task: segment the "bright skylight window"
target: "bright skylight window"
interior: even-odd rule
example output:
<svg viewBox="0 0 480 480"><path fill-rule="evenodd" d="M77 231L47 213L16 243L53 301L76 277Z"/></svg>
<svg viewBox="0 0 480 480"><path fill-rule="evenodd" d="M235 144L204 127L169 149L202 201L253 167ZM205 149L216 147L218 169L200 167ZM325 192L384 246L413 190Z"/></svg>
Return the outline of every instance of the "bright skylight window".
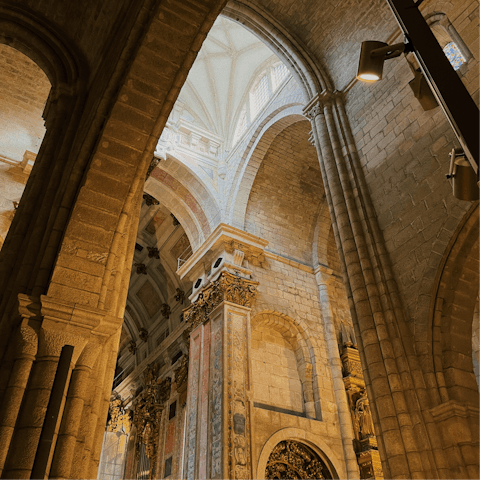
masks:
<svg viewBox="0 0 480 480"><path fill-rule="evenodd" d="M272 69L272 88L274 92L286 77L287 77L288 73L288 69L283 63L278 65Z"/></svg>
<svg viewBox="0 0 480 480"><path fill-rule="evenodd" d="M256 116L267 102L270 96L270 94L267 75L264 75L259 82L255 88L252 93L251 100L251 106L252 118L255 118Z"/></svg>
<svg viewBox="0 0 480 480"><path fill-rule="evenodd" d="M465 59L455 43L450 41L443 49L443 50L449 61L455 70L459 69L461 65L465 63Z"/></svg>

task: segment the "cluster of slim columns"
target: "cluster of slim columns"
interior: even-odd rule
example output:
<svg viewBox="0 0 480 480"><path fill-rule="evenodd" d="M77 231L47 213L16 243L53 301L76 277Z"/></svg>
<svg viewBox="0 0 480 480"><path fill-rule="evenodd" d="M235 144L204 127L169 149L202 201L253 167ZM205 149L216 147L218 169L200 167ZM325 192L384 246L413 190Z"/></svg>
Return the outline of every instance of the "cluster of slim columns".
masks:
<svg viewBox="0 0 480 480"><path fill-rule="evenodd" d="M331 369L334 392L338 415L345 461L347 469L347 479L355 479L359 478L359 470L356 455L353 447L353 443L355 436L353 431L349 406L345 390L342 373L342 363L340 358L331 304L332 274L321 267L320 266L315 275L319 291L320 302L330 365Z"/></svg>
<svg viewBox="0 0 480 480"><path fill-rule="evenodd" d="M326 94L315 103L307 113L311 120L334 231L336 237L360 353L365 370L365 380L369 396L373 402L372 410L385 476L391 478L391 472L411 478L419 476L438 478L438 468L442 466L435 454L435 446L430 441L425 420L421 411L425 406L425 382L413 355L405 345L411 337L403 318L402 308L398 299L397 288L390 270L371 205L353 149L343 105L343 100L339 94Z"/></svg>

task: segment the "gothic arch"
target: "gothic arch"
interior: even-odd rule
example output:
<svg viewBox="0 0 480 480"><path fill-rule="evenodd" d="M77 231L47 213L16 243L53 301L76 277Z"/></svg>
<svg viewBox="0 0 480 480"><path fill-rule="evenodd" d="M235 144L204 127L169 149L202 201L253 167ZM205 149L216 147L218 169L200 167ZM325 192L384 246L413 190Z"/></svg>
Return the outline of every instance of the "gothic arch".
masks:
<svg viewBox="0 0 480 480"><path fill-rule="evenodd" d="M282 441L289 440L298 441L305 444L314 450L329 468L332 474L333 478L348 478L342 464L332 450L326 443L321 436L311 433L299 428L284 428L274 433L265 443L260 453L257 464L256 479L265 479L265 472L269 456L276 445Z"/></svg>

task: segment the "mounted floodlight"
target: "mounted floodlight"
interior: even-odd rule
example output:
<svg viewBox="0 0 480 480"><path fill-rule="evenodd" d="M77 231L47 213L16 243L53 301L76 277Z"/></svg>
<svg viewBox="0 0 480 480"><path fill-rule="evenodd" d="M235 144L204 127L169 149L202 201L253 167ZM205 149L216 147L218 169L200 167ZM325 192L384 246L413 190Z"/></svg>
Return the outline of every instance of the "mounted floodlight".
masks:
<svg viewBox="0 0 480 480"><path fill-rule="evenodd" d="M409 44L403 43L395 44L391 46L383 42L375 41L364 41L362 44L357 75L357 79L364 81L371 82L381 80L383 71L383 65L385 60L397 57L402 53L406 51L410 51Z"/></svg>
<svg viewBox="0 0 480 480"><path fill-rule="evenodd" d="M453 149L450 155L450 167L449 172L446 176L451 182L453 189L453 195L460 200L469 201L473 201L478 200L480 191L477 183L478 179L474 170L466 158L462 149Z"/></svg>

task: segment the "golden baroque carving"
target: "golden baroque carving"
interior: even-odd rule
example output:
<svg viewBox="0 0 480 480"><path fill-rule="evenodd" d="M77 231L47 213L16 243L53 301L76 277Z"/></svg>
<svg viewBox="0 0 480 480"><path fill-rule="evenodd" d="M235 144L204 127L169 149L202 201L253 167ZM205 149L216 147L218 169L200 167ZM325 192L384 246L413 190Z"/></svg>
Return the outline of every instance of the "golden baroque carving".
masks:
<svg viewBox="0 0 480 480"><path fill-rule="evenodd" d="M188 334L192 331L199 325L207 320L209 315L222 301L226 301L247 307L251 306L257 293L257 287L258 283L232 274L228 272L222 272L218 279L208 285L199 295L197 299L188 309L184 311L184 318L186 322L190 324L186 333Z"/></svg>
<svg viewBox="0 0 480 480"><path fill-rule="evenodd" d="M181 390L181 388L186 382L188 375L189 354L183 354L181 364L177 369L174 370L174 380L176 384L177 391Z"/></svg>
<svg viewBox="0 0 480 480"><path fill-rule="evenodd" d="M159 368L157 364L149 364L144 373L144 388L135 401L134 410L133 423L136 428L137 434L135 442L135 452L137 459L139 456L141 443L145 444L145 454L150 459L151 471L155 471L155 464L157 456L157 451L161 418L165 403L169 399L171 388L171 378L168 377L162 381L158 376L158 372Z"/></svg>
<svg viewBox="0 0 480 480"><path fill-rule="evenodd" d="M265 475L265 479L330 479L332 477L326 466L316 453L305 445L294 441L281 441L273 450L268 460Z"/></svg>
<svg viewBox="0 0 480 480"><path fill-rule="evenodd" d="M131 420L129 411L125 409L122 399L118 393L113 392L110 400L109 411L109 415L110 419L107 425L107 431L116 433L118 432L122 433L129 434L131 429Z"/></svg>

